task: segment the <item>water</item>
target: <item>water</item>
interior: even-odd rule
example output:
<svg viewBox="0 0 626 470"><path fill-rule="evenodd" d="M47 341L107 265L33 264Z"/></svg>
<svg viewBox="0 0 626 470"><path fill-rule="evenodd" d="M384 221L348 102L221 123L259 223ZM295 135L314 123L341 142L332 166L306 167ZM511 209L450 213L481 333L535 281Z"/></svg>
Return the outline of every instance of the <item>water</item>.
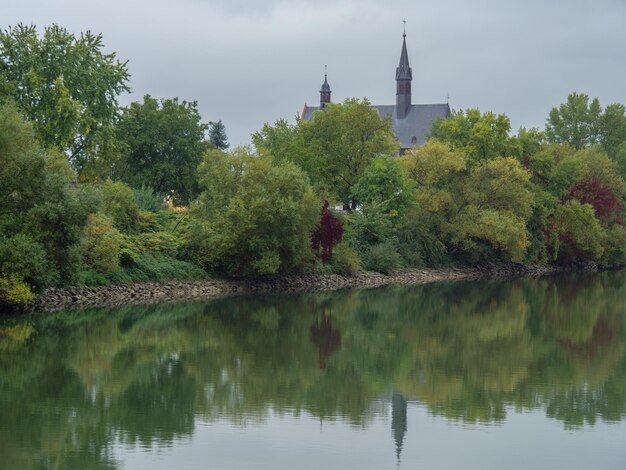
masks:
<svg viewBox="0 0 626 470"><path fill-rule="evenodd" d="M98 309L2 319L0 323L0 469L398 469L553 469L626 469L626 273L604 273L508 282L451 283L318 294L221 299L208 302L113 309Z"/></svg>

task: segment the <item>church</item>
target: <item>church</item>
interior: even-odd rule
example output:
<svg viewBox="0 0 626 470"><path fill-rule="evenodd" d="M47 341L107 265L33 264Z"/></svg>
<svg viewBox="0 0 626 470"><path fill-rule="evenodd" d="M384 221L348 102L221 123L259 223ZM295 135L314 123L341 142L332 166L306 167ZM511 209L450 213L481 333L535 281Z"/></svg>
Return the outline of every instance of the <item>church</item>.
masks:
<svg viewBox="0 0 626 470"><path fill-rule="evenodd" d="M399 65L396 69L396 105L372 105L378 112L380 116L391 120L393 129L401 145L400 154L411 148L424 145L433 122L437 117L446 118L450 116L451 112L449 104L412 104L411 95L412 70L409 64L408 53L406 43L406 33L404 33L402 48ZM309 106L305 104L300 117L304 120L310 120L316 111L323 110L331 101L331 89L325 73L325 79L320 91L320 106Z"/></svg>

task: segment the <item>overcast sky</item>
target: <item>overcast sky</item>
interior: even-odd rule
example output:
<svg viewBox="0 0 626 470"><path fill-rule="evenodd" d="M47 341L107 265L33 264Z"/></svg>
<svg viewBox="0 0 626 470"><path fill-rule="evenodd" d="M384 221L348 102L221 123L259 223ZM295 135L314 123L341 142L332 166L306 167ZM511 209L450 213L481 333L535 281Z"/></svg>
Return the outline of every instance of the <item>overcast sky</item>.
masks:
<svg viewBox="0 0 626 470"><path fill-rule="evenodd" d="M120 59L129 61L131 94L120 98L123 105L147 95L197 101L204 121L223 119L231 145L248 144L251 133L281 117L292 120L305 102L317 106L326 63L334 102L350 97L367 97L375 104L395 103L395 70L401 51L403 18L407 20L407 45L413 73L413 103L444 103L449 93L452 109L475 107L509 115L515 130L521 125L542 128L550 108L563 102L572 90L599 97L603 105L615 102L626 103L626 0L347 0L0 0L0 24L2 28L21 22L41 26L57 23L76 33L86 30L103 33L106 51L115 51Z"/></svg>

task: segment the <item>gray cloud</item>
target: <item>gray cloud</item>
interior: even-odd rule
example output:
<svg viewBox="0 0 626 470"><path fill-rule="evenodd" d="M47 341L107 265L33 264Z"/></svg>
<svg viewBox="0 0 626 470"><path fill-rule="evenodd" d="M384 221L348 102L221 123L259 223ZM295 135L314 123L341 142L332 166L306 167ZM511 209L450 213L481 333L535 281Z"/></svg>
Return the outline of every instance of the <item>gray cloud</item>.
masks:
<svg viewBox="0 0 626 470"><path fill-rule="evenodd" d="M175 3L165 0L111 0L107 2L25 0L3 7L2 27L22 22L44 25L56 22L75 32L87 29L103 33L107 48L130 62L132 94L123 99L124 103L140 99L143 94L197 100L205 121L223 119L232 144L247 143L252 132L280 117L292 118L305 102L316 104L326 63L335 102L351 96L368 97L374 103L393 103L395 96L394 74L401 47L402 19L407 18L407 40L414 77L414 102L443 102L450 93L453 108L475 107L509 114L514 126L542 126L550 108L561 103L572 90L600 97L602 103L626 102L626 27L626 2L615 0L531 0L421 1L326 0L264 1L230 0L183 0Z"/></svg>

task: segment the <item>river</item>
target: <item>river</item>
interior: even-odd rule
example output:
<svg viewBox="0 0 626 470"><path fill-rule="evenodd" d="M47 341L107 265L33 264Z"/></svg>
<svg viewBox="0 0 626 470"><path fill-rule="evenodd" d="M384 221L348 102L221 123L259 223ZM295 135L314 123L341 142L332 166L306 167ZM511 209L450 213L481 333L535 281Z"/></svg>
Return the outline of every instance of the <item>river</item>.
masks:
<svg viewBox="0 0 626 470"><path fill-rule="evenodd" d="M0 318L0 469L508 469L626 469L626 273L608 272L507 281L442 283L309 294L222 298L210 301L70 311Z"/></svg>

